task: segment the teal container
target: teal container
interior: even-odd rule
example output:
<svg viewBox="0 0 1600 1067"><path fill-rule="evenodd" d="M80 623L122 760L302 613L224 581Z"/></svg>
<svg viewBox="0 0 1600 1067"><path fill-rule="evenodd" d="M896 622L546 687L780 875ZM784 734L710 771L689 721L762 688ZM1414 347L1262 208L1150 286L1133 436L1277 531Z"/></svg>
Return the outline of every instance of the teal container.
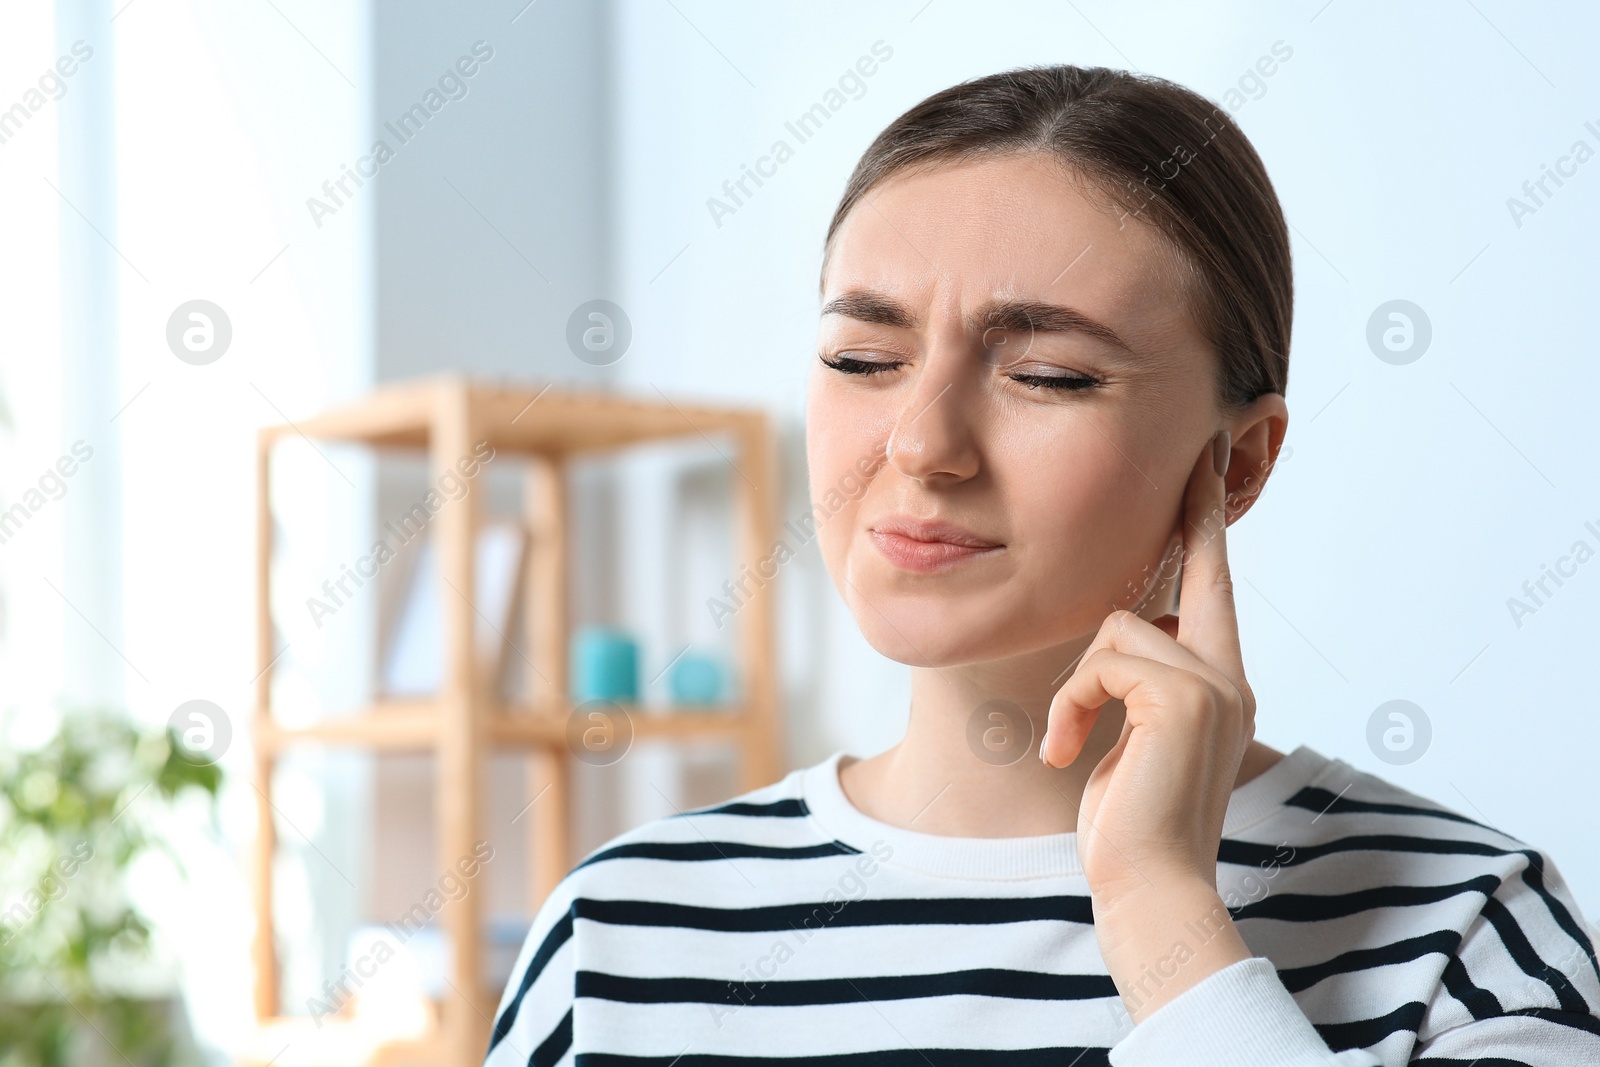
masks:
<svg viewBox="0 0 1600 1067"><path fill-rule="evenodd" d="M592 625L578 628L574 633L571 660L572 698L574 703L600 699L624 703L637 703L639 699L638 644L626 631L612 627Z"/></svg>
<svg viewBox="0 0 1600 1067"><path fill-rule="evenodd" d="M724 698L724 672L720 661L712 656L685 652L673 665L669 673L669 687L672 704L676 706L719 704Z"/></svg>

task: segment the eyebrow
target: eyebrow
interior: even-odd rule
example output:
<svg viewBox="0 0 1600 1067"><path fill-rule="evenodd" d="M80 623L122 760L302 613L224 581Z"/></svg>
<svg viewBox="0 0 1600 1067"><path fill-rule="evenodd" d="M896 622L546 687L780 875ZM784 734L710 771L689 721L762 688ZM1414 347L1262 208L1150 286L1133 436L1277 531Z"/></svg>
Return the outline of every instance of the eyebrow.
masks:
<svg viewBox="0 0 1600 1067"><path fill-rule="evenodd" d="M968 332L981 334L997 328L1011 332L1081 332L1132 354L1132 349L1112 328L1071 307L1032 300L1001 299L988 302L977 309L965 322ZM829 301L822 309L821 315L839 314L862 322L915 330L921 321L906 305L880 291L869 289L852 289Z"/></svg>

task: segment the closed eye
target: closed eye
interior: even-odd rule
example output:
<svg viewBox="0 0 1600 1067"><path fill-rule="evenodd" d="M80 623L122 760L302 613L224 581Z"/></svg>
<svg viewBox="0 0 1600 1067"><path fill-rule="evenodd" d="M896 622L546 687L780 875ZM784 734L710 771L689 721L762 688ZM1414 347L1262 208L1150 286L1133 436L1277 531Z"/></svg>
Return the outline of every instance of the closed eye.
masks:
<svg viewBox="0 0 1600 1067"><path fill-rule="evenodd" d="M896 362L883 362L859 360L844 356L837 357L831 360L825 356L820 356L821 362L828 367L844 373L864 375L876 373L885 370L892 369L900 364Z"/></svg>
<svg viewBox="0 0 1600 1067"><path fill-rule="evenodd" d="M1077 375L1026 375L1014 374L1009 376L1013 380L1026 385L1031 389L1041 387L1058 390L1075 391L1090 389L1102 384L1099 380Z"/></svg>
<svg viewBox="0 0 1600 1067"><path fill-rule="evenodd" d="M1081 375L1065 375L1013 374L1007 376L1030 389L1043 388L1062 391L1082 391L1102 385L1101 380ZM855 359L847 356L840 356L830 359L825 356L818 356L823 364L842 373L860 375L870 375L891 370L903 364L896 361L872 361Z"/></svg>

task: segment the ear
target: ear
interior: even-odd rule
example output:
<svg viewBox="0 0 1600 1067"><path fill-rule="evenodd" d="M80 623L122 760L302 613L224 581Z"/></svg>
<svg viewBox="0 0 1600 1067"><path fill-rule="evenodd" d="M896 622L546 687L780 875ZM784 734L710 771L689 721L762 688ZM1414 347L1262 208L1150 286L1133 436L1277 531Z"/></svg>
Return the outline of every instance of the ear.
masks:
<svg viewBox="0 0 1600 1067"><path fill-rule="evenodd" d="M1288 423L1288 410L1284 397L1276 392L1261 395L1230 418L1227 427L1231 433L1232 447L1225 481L1227 494L1227 520L1229 525L1245 514L1259 496L1278 458Z"/></svg>

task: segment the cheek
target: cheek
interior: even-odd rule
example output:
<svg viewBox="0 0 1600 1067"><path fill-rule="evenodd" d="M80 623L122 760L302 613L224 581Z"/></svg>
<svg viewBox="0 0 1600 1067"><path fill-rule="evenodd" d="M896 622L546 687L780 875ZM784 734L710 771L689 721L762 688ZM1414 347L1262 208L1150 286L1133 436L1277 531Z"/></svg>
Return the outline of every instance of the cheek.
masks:
<svg viewBox="0 0 1600 1067"><path fill-rule="evenodd" d="M814 373L809 384L806 412L806 447L810 500L818 530L819 547L830 571L835 571L845 552L861 501L876 470L885 434L880 436L873 413L850 401L848 395Z"/></svg>
<svg viewBox="0 0 1600 1067"><path fill-rule="evenodd" d="M809 495L814 507L825 507L825 488L837 480L843 463L840 435L848 427L828 390L817 382L815 374L808 388L805 422L805 434Z"/></svg>
<svg viewBox="0 0 1600 1067"><path fill-rule="evenodd" d="M1145 526L1165 509L1169 493L1161 488L1165 472L1141 469L1109 446L1091 454L1080 454L1069 470L1059 471L1048 477L1029 476L1024 488L1028 498L1023 503L1036 523L1043 522L1047 535L1074 540L1087 537L1099 542L1109 540L1115 535Z"/></svg>
<svg viewBox="0 0 1600 1067"><path fill-rule="evenodd" d="M1093 629L1113 609L1134 606L1143 587L1143 572L1156 573L1177 519L1177 504L1171 500L1171 473L1138 455L1129 442L1117 441L1118 448L1097 433L1071 444L1055 443L1049 455L1076 457L1069 463L1031 463L1014 467L1005 494L1022 547L1018 588L1028 591L1029 612L1059 619L1065 605L1076 605L1083 614L1067 623L1068 630Z"/></svg>

